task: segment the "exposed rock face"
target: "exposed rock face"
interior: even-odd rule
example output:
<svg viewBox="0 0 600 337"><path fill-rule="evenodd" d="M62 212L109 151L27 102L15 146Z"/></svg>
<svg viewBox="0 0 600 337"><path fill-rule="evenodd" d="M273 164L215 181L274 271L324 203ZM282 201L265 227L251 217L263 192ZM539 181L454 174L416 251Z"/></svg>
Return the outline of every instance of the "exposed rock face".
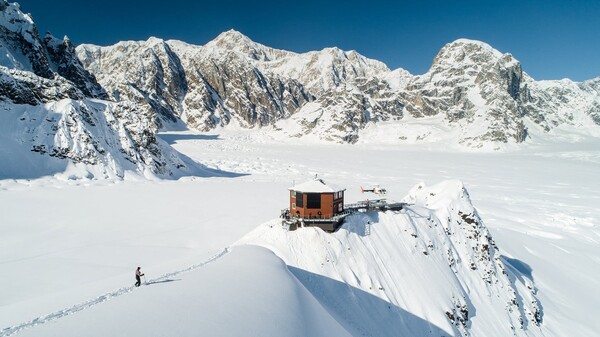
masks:
<svg viewBox="0 0 600 337"><path fill-rule="evenodd" d="M65 36L63 40L60 40L47 33L43 41L50 59L52 66L60 76L70 81L87 97L95 97L107 100L108 96L102 87L96 81L95 77L86 70L81 63L76 54L75 47L69 39Z"/></svg>
<svg viewBox="0 0 600 337"><path fill-rule="evenodd" d="M348 52L333 48L300 54L268 47L254 42L239 32L227 31L204 46L194 46L178 41L164 41L153 38L144 42L124 42L108 47L82 45L77 48L78 56L115 100L125 99L140 103L166 120L180 118L191 127L205 131L220 126L226 126L233 121L245 128L274 125L276 130L296 137L311 134L325 140L354 143L360 139L364 128L382 122L394 121L401 124L406 120L425 119L436 116L443 124L438 126L455 131L458 143L471 147L481 147L486 144L519 143L526 140L531 126L547 132L560 125L578 127L590 121L598 123L598 81L570 84L559 81L535 81L522 71L521 64L509 54L502 54L483 42L461 39L449 44L440 50L428 72L416 77L402 69L391 71L382 63L365 57L353 51ZM427 140L426 134L416 140Z"/></svg>
<svg viewBox="0 0 600 337"><path fill-rule="evenodd" d="M327 90L314 102L306 105L296 114L289 119L300 128L291 128L278 124L276 125L283 131L294 137L300 137L307 134L312 134L329 141L355 143L359 138L361 130L369 123L373 123L390 120L398 120L402 118L403 104L398 94L388 90L389 86L386 82L375 79L361 79L365 82L357 81L353 91L343 87Z"/></svg>
<svg viewBox="0 0 600 337"><path fill-rule="evenodd" d="M78 47L78 55L84 66L94 74L111 99L117 101L131 101L141 106L144 111L151 112L155 115L153 119L157 127L161 127L164 121L175 121L178 114L181 110L181 101L187 90L187 85L179 59L162 40L152 38L145 42L121 42L107 50L97 47L82 49ZM110 74L102 70L110 67ZM112 55L119 55L118 59Z"/></svg>
<svg viewBox="0 0 600 337"><path fill-rule="evenodd" d="M498 300L496 304L489 306L504 310L515 335L525 334L541 324L543 317L540 303L536 296L536 290L532 280L518 271L503 258L490 233L472 203L468 192L461 182L455 181L448 181L431 187L420 184L414 187L405 200L412 205L407 207L407 215L427 214L428 227L414 221L415 241L422 241L416 245L427 255L435 255L441 253L446 257L449 267L461 278L467 275L474 276L485 288L484 293L493 294ZM467 295L467 291L460 296L452 296L453 305L445 314L464 336L468 336L473 324L469 322L470 312L477 308L473 304L473 294ZM469 281L461 280L461 287L470 288ZM440 242L436 242L440 237L444 238ZM479 335L473 331L473 335Z"/></svg>
<svg viewBox="0 0 600 337"><path fill-rule="evenodd" d="M148 76L148 69L165 68L165 59L156 58L150 67L139 62L154 41L177 55L180 78L185 78L185 91L178 104L167 104L169 110L190 126L202 130L208 130L218 126L225 126L233 120L244 127L265 126L290 117L298 112L304 106L318 97L323 108L342 118L334 125L323 125L328 130L337 130L335 135L323 135L329 140L354 142L358 131L365 123L375 119L388 120L390 115L401 115L401 103L396 94L390 91L390 85L377 77L385 75L390 71L383 63L365 58L354 51L345 52L335 48L327 48L322 51L299 54L275 49L253 42L245 36L235 31L227 31L204 46L193 46L177 41L166 42L152 38L145 42L128 42L109 47L83 45L78 47L78 54L84 65L94 74L115 100L125 96L130 99L126 83L138 83L140 76L138 69L144 69L147 77L152 79L153 70ZM145 95L147 101L153 97L173 97L171 90L165 88L178 87L171 81L162 79L159 72L157 80L165 84L160 86L139 82L138 87L152 93ZM349 126L350 134L337 135L344 125ZM354 98L345 99L336 95ZM344 116L352 116L348 121ZM122 77L114 74L127 74Z"/></svg>
<svg viewBox="0 0 600 337"><path fill-rule="evenodd" d="M99 81L108 91L111 98L116 100L127 99L143 105L148 109L159 113L163 121L174 121L177 116L192 127L201 130L209 130L217 126L225 126L235 119L241 126L248 127L270 125L275 121L289 116L305 103L313 99L298 81L262 71L243 55L237 52L225 49L184 45L180 42L166 42L159 39L152 38L144 42L123 42L111 47L100 47L85 45L78 47L78 54L84 65L98 77ZM254 50L244 50L254 57L267 57ZM222 39L214 41L215 46L221 45L228 46L227 42Z"/></svg>
<svg viewBox="0 0 600 337"><path fill-rule="evenodd" d="M239 124L245 127L263 126L270 125L279 120L290 116L306 103L314 99L298 81L261 70L250 60L236 52L227 50L208 48L195 53L185 53L182 57L190 87L197 90L190 90L184 101L186 109L183 119L195 127L205 130L218 126L227 125L233 118Z"/></svg>
<svg viewBox="0 0 600 337"><path fill-rule="evenodd" d="M80 99L84 97L83 93L75 87L72 83L61 77L50 79L38 76L31 72L14 69L10 69L0 66L0 100L6 100L18 104L24 104L35 105L65 98Z"/></svg>

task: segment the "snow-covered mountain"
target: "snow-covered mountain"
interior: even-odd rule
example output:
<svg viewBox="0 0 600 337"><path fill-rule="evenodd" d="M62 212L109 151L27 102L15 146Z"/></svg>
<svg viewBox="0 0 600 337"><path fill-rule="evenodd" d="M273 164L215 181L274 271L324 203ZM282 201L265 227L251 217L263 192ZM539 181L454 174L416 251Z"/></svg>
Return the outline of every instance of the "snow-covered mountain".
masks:
<svg viewBox="0 0 600 337"><path fill-rule="evenodd" d="M71 163L91 166L93 172L79 172L85 176L103 176L122 177L129 170L146 175L177 176L194 172L198 174L208 174L203 168L182 156L155 136L157 130L156 113L145 111L135 102L123 100L117 102L101 101L109 97L93 75L84 68L75 53L75 48L67 37L59 41L49 33L41 40L31 16L22 12L19 5L1 0L0 6L0 105L2 109L0 131L2 157L0 173L6 177L33 177L56 173L55 167L64 167ZM34 162L37 169L30 167Z"/></svg>
<svg viewBox="0 0 600 337"><path fill-rule="evenodd" d="M536 287L531 278L519 271L518 261L502 255L473 205L463 184L457 181L447 181L434 186L416 185L404 200L407 204L401 212L369 212L351 216L337 233L329 234L314 228L303 228L293 232L289 232L272 223L264 224L238 243L258 245L271 249L289 265L292 272L313 294L331 315L337 318L344 328L354 336L362 335L371 336L423 335L426 330L433 336L543 336L540 326L543 319L541 304L536 297ZM417 316L412 318L407 312Z"/></svg>
<svg viewBox="0 0 600 337"><path fill-rule="evenodd" d="M232 119L246 128L274 125L275 133L296 137L312 135L325 140L354 143L360 139L366 128L391 123L400 127L418 120L431 126L413 139L394 128L393 134L381 138L395 139L396 143L409 141L424 142L439 140L441 128L447 135L440 136L468 147L482 147L490 144L515 143L525 142L532 133L544 136L557 127L579 130L599 136L598 119L599 115L597 81L578 83L567 81L535 81L523 71L520 63L511 54L503 54L483 42L461 39L448 44L441 49L427 73L415 76L402 69L391 71L381 62L369 59L355 52L331 48L300 54L276 49L254 42L239 32L229 30L203 46L190 45L180 41L164 41L154 38L139 42L124 42L108 47L82 45L77 47L77 52L85 67L95 75L113 99L134 99L168 119L179 117L190 126L204 131L229 124ZM389 127L380 129L379 136L389 132Z"/></svg>

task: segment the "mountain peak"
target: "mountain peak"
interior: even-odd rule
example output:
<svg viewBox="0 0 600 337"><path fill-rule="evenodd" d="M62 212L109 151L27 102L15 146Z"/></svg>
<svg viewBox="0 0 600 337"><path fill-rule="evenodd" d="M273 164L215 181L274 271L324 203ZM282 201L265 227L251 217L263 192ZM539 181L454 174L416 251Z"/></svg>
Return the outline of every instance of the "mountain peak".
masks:
<svg viewBox="0 0 600 337"><path fill-rule="evenodd" d="M494 48L488 44L481 41L462 38L449 43L442 47L436 56L433 61L432 68L436 68L437 66L441 66L445 68L459 65L463 66L472 65L480 65L497 62L502 59L507 65L519 63L511 54L504 54Z"/></svg>
<svg viewBox="0 0 600 337"><path fill-rule="evenodd" d="M490 45L482 41L464 38L461 38L445 45L442 49L448 48L451 49L460 49L464 50L468 52L481 52L490 53L497 57L502 57L502 53L494 48Z"/></svg>
<svg viewBox="0 0 600 337"><path fill-rule="evenodd" d="M161 44L165 42L163 39L152 36L150 36L147 40L146 42L151 45L157 44Z"/></svg>
<svg viewBox="0 0 600 337"><path fill-rule="evenodd" d="M245 35L233 29L231 29L220 34L213 40L206 44L206 46L228 51L233 51L255 60L262 61L270 61L291 54L291 52L275 49L253 41Z"/></svg>
<svg viewBox="0 0 600 337"><path fill-rule="evenodd" d="M217 46L244 45L254 44L254 42L248 37L240 32L233 29L224 32L220 34L213 40L208 43L211 44L216 44Z"/></svg>
<svg viewBox="0 0 600 337"><path fill-rule="evenodd" d="M28 32L33 30L35 26L31 15L23 13L18 3L9 3L4 0L0 0L0 26L5 27L8 31L21 33L22 31Z"/></svg>

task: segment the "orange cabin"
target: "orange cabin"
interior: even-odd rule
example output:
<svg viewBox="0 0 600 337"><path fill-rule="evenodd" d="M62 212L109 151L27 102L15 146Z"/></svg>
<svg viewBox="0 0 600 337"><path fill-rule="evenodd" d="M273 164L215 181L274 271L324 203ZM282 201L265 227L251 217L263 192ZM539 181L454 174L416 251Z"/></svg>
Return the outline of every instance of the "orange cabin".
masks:
<svg viewBox="0 0 600 337"><path fill-rule="evenodd" d="M290 192L290 217L309 219L329 219L336 215L344 211L344 193L345 189L327 185L322 179L316 179L289 188Z"/></svg>

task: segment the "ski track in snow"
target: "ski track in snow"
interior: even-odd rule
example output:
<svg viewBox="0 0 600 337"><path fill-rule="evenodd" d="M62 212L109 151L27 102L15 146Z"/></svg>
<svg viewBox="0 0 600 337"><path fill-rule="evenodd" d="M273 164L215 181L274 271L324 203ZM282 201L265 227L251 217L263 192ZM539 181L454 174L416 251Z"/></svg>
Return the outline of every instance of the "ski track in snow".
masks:
<svg viewBox="0 0 600 337"><path fill-rule="evenodd" d="M133 291L135 286L127 286L87 301L59 311L43 316L38 317L26 322L10 327L4 329L0 331L0 337L10 336L24 329L36 326L89 308L93 306ZM163 275L154 279L150 280L144 284L147 284L159 283L177 275L197 269L215 261L219 259L231 251L229 247L225 247L222 251L203 262L196 264L184 269L169 273Z"/></svg>

